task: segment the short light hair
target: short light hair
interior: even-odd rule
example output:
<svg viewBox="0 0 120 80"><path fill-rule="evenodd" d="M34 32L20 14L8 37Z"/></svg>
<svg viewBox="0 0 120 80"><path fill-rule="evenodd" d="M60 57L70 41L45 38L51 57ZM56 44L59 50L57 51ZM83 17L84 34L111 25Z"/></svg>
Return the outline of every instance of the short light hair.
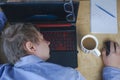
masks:
<svg viewBox="0 0 120 80"><path fill-rule="evenodd" d="M10 63L15 64L17 60L18 61L21 57L28 55L28 53L25 49L25 48L24 44L28 41L32 41L30 42L37 44L39 43L39 40L38 35L39 35L37 30L32 24L28 23L27 24L21 23L15 23L17 24L13 24L9 25L9 27L5 29L2 33L3 49L4 52L7 58Z"/></svg>

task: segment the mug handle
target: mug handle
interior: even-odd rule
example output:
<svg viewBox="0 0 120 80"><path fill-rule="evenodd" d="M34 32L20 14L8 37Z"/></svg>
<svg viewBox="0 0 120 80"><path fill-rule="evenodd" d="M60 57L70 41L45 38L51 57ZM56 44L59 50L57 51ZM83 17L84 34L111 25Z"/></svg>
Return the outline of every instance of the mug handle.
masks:
<svg viewBox="0 0 120 80"><path fill-rule="evenodd" d="M97 55L95 56L100 56L101 54L101 52L97 49L95 49L93 54Z"/></svg>

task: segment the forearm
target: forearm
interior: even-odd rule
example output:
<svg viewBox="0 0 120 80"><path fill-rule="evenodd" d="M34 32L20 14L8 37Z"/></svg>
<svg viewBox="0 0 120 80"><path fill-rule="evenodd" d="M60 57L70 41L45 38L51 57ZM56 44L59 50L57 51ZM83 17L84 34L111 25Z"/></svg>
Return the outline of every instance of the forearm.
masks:
<svg viewBox="0 0 120 80"><path fill-rule="evenodd" d="M120 80L120 69L119 68L109 67L105 67L103 70L103 80Z"/></svg>

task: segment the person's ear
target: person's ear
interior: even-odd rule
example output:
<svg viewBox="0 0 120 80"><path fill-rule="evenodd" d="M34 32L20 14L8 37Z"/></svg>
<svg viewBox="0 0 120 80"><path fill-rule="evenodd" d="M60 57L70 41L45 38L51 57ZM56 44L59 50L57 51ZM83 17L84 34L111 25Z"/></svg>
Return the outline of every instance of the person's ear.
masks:
<svg viewBox="0 0 120 80"><path fill-rule="evenodd" d="M35 44L29 41L27 42L26 42L25 46L27 51L31 53L34 53L36 51L36 47Z"/></svg>

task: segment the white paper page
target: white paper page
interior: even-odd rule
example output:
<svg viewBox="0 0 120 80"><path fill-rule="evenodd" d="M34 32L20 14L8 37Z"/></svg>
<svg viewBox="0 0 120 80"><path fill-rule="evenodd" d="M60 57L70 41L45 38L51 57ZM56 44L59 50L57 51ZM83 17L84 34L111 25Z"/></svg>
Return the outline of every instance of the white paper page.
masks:
<svg viewBox="0 0 120 80"><path fill-rule="evenodd" d="M112 34L110 33L114 34L118 32L117 16L117 0L91 0L91 27L90 25L91 29L91 32L94 33L105 33Z"/></svg>

